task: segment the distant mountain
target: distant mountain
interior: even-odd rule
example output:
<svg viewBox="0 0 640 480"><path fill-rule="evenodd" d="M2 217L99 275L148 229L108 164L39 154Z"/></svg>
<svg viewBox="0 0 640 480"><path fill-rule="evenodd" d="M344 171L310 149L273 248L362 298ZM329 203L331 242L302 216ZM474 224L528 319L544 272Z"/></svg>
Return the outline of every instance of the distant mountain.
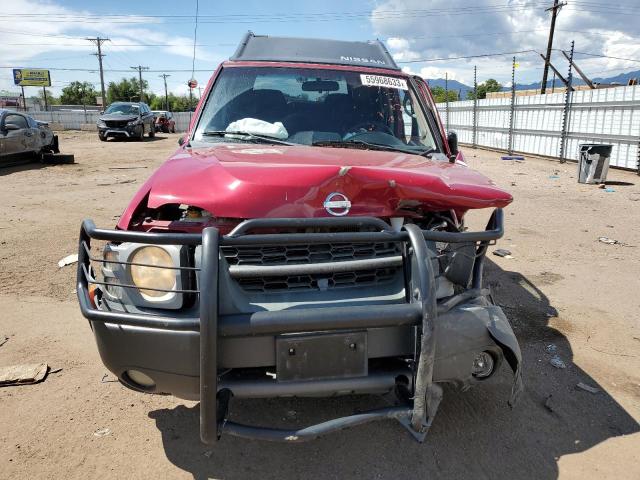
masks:
<svg viewBox="0 0 640 480"><path fill-rule="evenodd" d="M448 90L453 91L459 92L459 96L460 100L466 100L468 91L473 91L473 87L470 87L462 83L455 80L450 79L448 82ZM445 88L445 79L439 78L437 79L425 79L425 80L431 88L437 86Z"/></svg>
<svg viewBox="0 0 640 480"><path fill-rule="evenodd" d="M640 70L631 72L623 73L610 77L603 78L601 77L592 78L591 81L595 83L607 84L618 83L623 86L627 84L630 79L636 78L640 80ZM466 100L468 91L473 91L473 87L454 80L448 80L448 89L460 92L460 100ZM540 88L541 81L527 84L516 84L516 90L528 90ZM435 86L445 87L445 79L440 78L436 79L425 79L431 88ZM578 75L574 73L573 82L574 85L584 85L585 83ZM552 86L552 78L546 83L549 90ZM562 82L557 78L555 86L562 86ZM510 87L505 87L502 91L509 91Z"/></svg>

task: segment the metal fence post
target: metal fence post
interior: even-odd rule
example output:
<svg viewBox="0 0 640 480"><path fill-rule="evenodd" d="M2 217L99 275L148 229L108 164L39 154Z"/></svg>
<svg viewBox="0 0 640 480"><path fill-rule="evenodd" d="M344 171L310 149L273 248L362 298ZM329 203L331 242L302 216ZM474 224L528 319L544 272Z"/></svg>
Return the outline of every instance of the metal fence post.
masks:
<svg viewBox="0 0 640 480"><path fill-rule="evenodd" d="M478 67L474 66L474 84L473 107L473 115L472 138L472 147L475 148L477 147L477 98L478 93L477 84L477 68Z"/></svg>
<svg viewBox="0 0 640 480"><path fill-rule="evenodd" d="M572 41L569 59L569 66L565 96L562 121L562 128L560 142L560 153L559 155L560 163L566 163L566 150L567 134L569 119L572 96L572 67L575 41Z"/></svg>
<svg viewBox="0 0 640 480"><path fill-rule="evenodd" d="M450 113L449 108L448 85L448 72L445 72L445 89L446 111L446 132L448 136L450 129L449 127L450 123L449 117Z"/></svg>
<svg viewBox="0 0 640 480"><path fill-rule="evenodd" d="M514 128L515 106L515 101L516 91L515 78L516 58L514 55L512 65L512 79L511 98L510 113L509 122L508 145L508 154L512 156L513 150L513 132Z"/></svg>

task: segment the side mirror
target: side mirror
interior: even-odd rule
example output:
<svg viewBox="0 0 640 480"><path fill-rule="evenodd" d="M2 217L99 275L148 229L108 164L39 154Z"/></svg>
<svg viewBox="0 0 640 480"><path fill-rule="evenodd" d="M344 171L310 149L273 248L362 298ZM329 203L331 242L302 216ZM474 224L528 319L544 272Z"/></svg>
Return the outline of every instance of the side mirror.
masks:
<svg viewBox="0 0 640 480"><path fill-rule="evenodd" d="M449 148L451 155L451 161L455 163L455 158L457 155L459 151L458 144L458 140L457 133L453 131L447 135L447 140Z"/></svg>
<svg viewBox="0 0 640 480"><path fill-rule="evenodd" d="M102 115L104 114L104 110L100 110L99 114Z"/></svg>
<svg viewBox="0 0 640 480"><path fill-rule="evenodd" d="M10 123L6 124L5 123L4 130L9 131L14 131L22 129L18 126L18 125Z"/></svg>
<svg viewBox="0 0 640 480"><path fill-rule="evenodd" d="M178 140L178 144L181 146L184 145L185 141L185 138L184 137L180 137Z"/></svg>

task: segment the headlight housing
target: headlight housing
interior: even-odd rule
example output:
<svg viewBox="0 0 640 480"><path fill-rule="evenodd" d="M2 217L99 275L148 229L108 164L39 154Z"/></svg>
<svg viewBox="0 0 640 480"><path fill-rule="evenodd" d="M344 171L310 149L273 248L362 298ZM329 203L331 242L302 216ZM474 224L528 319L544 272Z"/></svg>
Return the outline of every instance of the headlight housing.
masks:
<svg viewBox="0 0 640 480"><path fill-rule="evenodd" d="M130 273L133 284L138 287L141 294L146 298L150 297L156 299L173 294L164 290L174 290L176 285L176 277L173 260L170 254L162 248L155 246L146 246L136 250L131 257Z"/></svg>
<svg viewBox="0 0 640 480"><path fill-rule="evenodd" d="M188 289L191 281L188 271L182 270L178 267L189 265L189 255L186 247L177 245L167 245L157 246L125 242L119 244L107 243L103 252L102 273L106 284L104 288L104 299L114 308L120 308L128 306L161 308L166 309L179 309L183 307L186 294L178 291Z"/></svg>
<svg viewBox="0 0 640 480"><path fill-rule="evenodd" d="M136 119L134 120L130 121L129 120L128 125L133 126L143 123L141 119Z"/></svg>

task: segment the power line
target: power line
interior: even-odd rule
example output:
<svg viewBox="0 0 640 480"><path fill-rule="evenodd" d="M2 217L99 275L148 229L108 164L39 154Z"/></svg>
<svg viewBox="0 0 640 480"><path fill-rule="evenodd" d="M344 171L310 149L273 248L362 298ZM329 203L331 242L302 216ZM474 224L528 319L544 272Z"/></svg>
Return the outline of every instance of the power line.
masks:
<svg viewBox="0 0 640 480"><path fill-rule="evenodd" d="M520 51L504 52L473 55L466 56L446 57L435 58L425 59L421 59L401 61L397 61L396 63L403 64L428 62L437 61L457 60L462 59L480 58L497 56L501 56L519 54L536 53L535 50L522 50Z"/></svg>

